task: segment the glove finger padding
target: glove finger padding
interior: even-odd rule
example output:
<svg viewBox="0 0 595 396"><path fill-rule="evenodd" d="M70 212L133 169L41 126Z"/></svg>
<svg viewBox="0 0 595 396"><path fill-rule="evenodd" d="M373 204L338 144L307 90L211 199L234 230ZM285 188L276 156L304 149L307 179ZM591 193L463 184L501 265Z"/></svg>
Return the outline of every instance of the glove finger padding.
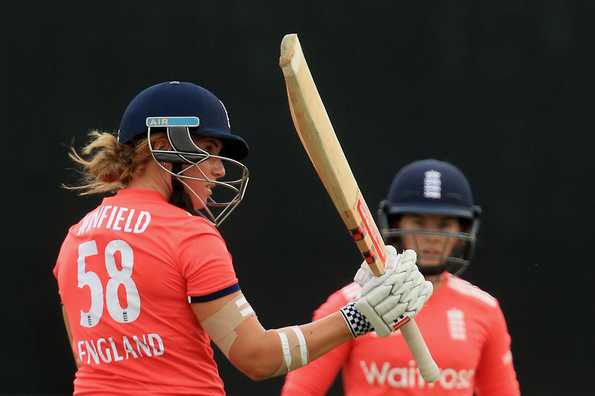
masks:
<svg viewBox="0 0 595 396"><path fill-rule="evenodd" d="M378 277L374 275L365 260L361 265L353 280L363 288L362 293L366 292L370 289L382 283L386 274L391 272L395 267L399 266L398 262L400 255L398 255L395 248L390 245L385 245L385 253L387 257L385 272L382 276ZM371 279L375 282L370 283ZM367 287L364 285L370 285Z"/></svg>
<svg viewBox="0 0 595 396"><path fill-rule="evenodd" d="M433 286L431 282L427 281L423 285L418 288L420 292L416 299L411 301L408 306L407 311L407 316L413 317L416 313L417 314L422 307L427 301L430 297L433 291Z"/></svg>
<svg viewBox="0 0 595 396"><path fill-rule="evenodd" d="M403 267L406 268L410 268L415 266L416 265L417 255L415 251L411 249L407 249L409 250L404 250L402 254L400 256L398 265Z"/></svg>
<svg viewBox="0 0 595 396"><path fill-rule="evenodd" d="M383 284L376 287L365 296L369 304L374 307L383 301L390 295L391 295L392 285L388 284L389 285Z"/></svg>
<svg viewBox="0 0 595 396"><path fill-rule="evenodd" d="M402 286L402 285L408 278L410 276L408 272L400 272L392 274L389 278L388 277L384 283L388 285L391 285L391 290L398 290L398 288Z"/></svg>
<svg viewBox="0 0 595 396"><path fill-rule="evenodd" d="M422 287L426 281L422 275L418 273L411 278L414 278L408 281L414 285L410 287L409 290L405 291L398 290L396 294L402 294L401 300L406 301L410 301L416 299L420 293L422 289Z"/></svg>
<svg viewBox="0 0 595 396"><path fill-rule="evenodd" d="M415 285L421 284L426 280L416 267L409 270L404 276L405 280L400 283L396 283L393 285L392 294L404 294L405 289L409 290Z"/></svg>
<svg viewBox="0 0 595 396"><path fill-rule="evenodd" d="M413 250L407 250L394 258L394 265L387 269L381 277L375 278L367 278L369 271L360 277L356 276L359 280L366 278L367 280L364 284L360 284L363 288L361 296L355 303L355 308L364 315L379 336L389 336L394 329L398 327L398 323L407 323L402 320L406 317L411 318L417 314L432 293L433 289L431 282L426 281L415 264L416 254Z"/></svg>
<svg viewBox="0 0 595 396"><path fill-rule="evenodd" d="M382 316L393 309L394 309L394 307L398 305L400 301L401 301L400 296L395 296L391 295L376 305L372 304L376 313ZM405 308L407 307L406 305Z"/></svg>
<svg viewBox="0 0 595 396"><path fill-rule="evenodd" d="M408 312L407 313L408 308L409 308L407 304L403 302L401 302L392 309L382 316L385 322L390 323L394 323L402 319Z"/></svg>
<svg viewBox="0 0 595 396"><path fill-rule="evenodd" d="M362 286L367 282L374 277L374 276L369 267L367 263L364 261L361 265L356 274L354 277L354 281L361 286Z"/></svg>
<svg viewBox="0 0 595 396"><path fill-rule="evenodd" d="M355 308L364 315L367 320L369 321L373 328L379 336L386 336L391 334L391 329L384 321L375 311L368 303L365 298L361 298L355 302Z"/></svg>
<svg viewBox="0 0 595 396"><path fill-rule="evenodd" d="M408 304L412 304L412 302L416 301L418 298L422 290L422 285L420 284L421 285L417 285L403 295L401 296L400 300Z"/></svg>

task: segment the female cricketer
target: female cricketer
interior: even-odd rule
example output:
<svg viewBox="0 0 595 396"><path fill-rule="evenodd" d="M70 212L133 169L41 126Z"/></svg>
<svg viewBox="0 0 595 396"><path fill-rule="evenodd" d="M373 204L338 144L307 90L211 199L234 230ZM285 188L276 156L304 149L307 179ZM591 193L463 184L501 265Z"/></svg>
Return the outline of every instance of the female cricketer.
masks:
<svg viewBox="0 0 595 396"><path fill-rule="evenodd" d="M387 199L380 204L379 213L380 228L386 241L402 248L416 250L418 257L417 264L421 272L434 286L434 293L416 319L431 352L441 370L438 380L430 384L424 381L399 331L384 339L373 332L344 344L307 366L288 374L282 392L284 396L305 396L324 395L333 382L338 372L342 369L342 384L346 395L389 395L518 396L520 392L513 365L510 347L511 341L503 314L496 299L484 291L457 276L470 262L478 230L480 210L474 203L470 186L464 174L452 164L435 160L424 160L411 163L400 170L391 184ZM333 294L314 312L314 320L325 317L348 302L359 298L361 287L354 282Z"/></svg>
<svg viewBox="0 0 595 396"><path fill-rule="evenodd" d="M397 325L418 312L432 292L432 284L425 280L415 265L416 255L412 250L397 254L394 248L387 246L388 264L383 277L371 278L369 268L363 263L354 278L365 291L360 298L346 303L324 318L307 324L265 331L240 288L227 247L216 227L237 207L244 195L248 179L248 170L240 161L249 153L246 141L231 132L228 115L223 103L211 92L193 83L172 81L150 86L134 97L123 114L117 134L95 131L80 153L73 148L70 155L84 176L79 185L69 187L83 194L107 194L102 202L68 230L53 271L58 284L64 320L77 367L74 383L74 395L224 395L224 387L213 358L212 341L235 366L252 379L259 380L281 375L302 366L348 341L368 334L375 322L377 335L388 336Z"/></svg>

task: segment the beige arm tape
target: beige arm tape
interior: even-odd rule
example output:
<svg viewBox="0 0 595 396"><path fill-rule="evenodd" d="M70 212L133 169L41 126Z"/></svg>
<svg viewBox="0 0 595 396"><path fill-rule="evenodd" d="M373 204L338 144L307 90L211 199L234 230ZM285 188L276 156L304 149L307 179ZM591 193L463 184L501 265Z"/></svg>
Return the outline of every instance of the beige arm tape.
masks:
<svg viewBox="0 0 595 396"><path fill-rule="evenodd" d="M251 316L255 315L254 311L244 296L241 293L237 298L229 302L218 311L206 319L201 322L203 328L226 357L229 358L229 352L231 347L237 336L235 329L246 319Z"/></svg>
<svg viewBox="0 0 595 396"><path fill-rule="evenodd" d="M284 328L275 330L279 337L281 343L282 355L283 356L282 363L278 370L273 375L273 377L281 375L301 367L308 363L308 352L306 340L301 330L297 325L292 327Z"/></svg>

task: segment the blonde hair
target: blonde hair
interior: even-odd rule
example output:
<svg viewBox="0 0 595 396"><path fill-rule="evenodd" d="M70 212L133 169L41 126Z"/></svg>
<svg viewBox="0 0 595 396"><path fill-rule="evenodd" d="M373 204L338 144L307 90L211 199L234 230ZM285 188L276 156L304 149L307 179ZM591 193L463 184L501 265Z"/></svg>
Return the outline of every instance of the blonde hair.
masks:
<svg viewBox="0 0 595 396"><path fill-rule="evenodd" d="M152 157L149 147L147 138L141 139L133 144L120 144L114 134L110 132L92 131L89 135L90 140L82 149L81 153L71 146L68 155L73 162L79 167L82 175L79 185L62 185L67 189L78 191L80 195L87 195L114 192L127 186L132 179L142 174L148 162ZM163 132L151 135L151 143L155 144L156 140L165 139Z"/></svg>

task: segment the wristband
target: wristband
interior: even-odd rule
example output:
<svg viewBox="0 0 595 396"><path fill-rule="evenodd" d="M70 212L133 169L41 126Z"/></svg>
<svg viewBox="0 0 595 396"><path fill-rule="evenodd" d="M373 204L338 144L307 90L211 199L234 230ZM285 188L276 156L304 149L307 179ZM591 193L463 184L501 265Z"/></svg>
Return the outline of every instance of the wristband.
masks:
<svg viewBox="0 0 595 396"><path fill-rule="evenodd" d="M354 338L366 334L374 329L368 320L356 309L354 301L339 309L350 330Z"/></svg>

